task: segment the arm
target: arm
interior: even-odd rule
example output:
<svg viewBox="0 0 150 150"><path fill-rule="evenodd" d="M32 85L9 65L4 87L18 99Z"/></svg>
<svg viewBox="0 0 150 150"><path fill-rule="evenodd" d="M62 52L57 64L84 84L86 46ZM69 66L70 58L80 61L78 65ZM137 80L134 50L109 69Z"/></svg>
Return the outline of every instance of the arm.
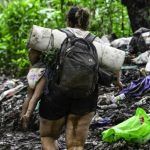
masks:
<svg viewBox="0 0 150 150"><path fill-rule="evenodd" d="M28 116L30 116L33 112L37 103L43 92L43 91L46 81L45 77L42 77L38 83L36 87L32 97L29 102L28 108L26 114Z"/></svg>
<svg viewBox="0 0 150 150"><path fill-rule="evenodd" d="M21 118L22 120L23 115L25 115L27 111L30 99L32 98L34 91L34 90L29 87L28 86L27 93L27 97L22 106Z"/></svg>
<svg viewBox="0 0 150 150"><path fill-rule="evenodd" d="M120 80L121 72L120 71L116 71L114 74L115 80L113 82L115 85L119 87L119 89L122 89L123 87L123 85L121 81Z"/></svg>

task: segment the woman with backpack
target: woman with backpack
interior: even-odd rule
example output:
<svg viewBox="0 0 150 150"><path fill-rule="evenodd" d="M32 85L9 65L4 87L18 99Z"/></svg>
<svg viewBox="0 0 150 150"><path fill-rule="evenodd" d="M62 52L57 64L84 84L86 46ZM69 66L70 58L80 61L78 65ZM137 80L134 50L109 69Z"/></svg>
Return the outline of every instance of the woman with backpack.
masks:
<svg viewBox="0 0 150 150"><path fill-rule="evenodd" d="M85 98L72 98L71 96L67 96L56 86L51 86L49 94L45 95L41 101L40 106L40 131L42 146L44 150L57 150L58 148L56 141L58 138L61 132L63 127L65 126L66 142L67 149L70 150L76 149L77 150L83 150L84 148L84 144L88 134L88 131L90 124L95 112L97 104L98 92L98 87L96 83L96 86L93 91L89 96L85 96ZM68 28L75 36L83 38L87 36L89 32L84 30L86 30L87 29L89 21L89 12L85 9L84 9L77 7L72 7L69 12L67 16L67 20L69 28Z"/></svg>
<svg viewBox="0 0 150 150"><path fill-rule="evenodd" d="M52 69L51 73L46 73L45 76L49 80L47 89L49 90L43 93L39 108L40 120L40 133L42 145L43 150L59 150L57 140L65 126L65 132L66 146L68 150L83 150L84 148L85 141L88 135L89 126L92 119L95 113L97 105L98 93L98 66L99 68L97 50L94 48L104 49L105 47L100 39L90 34L89 31L86 31L89 23L89 12L85 9L74 6L69 11L67 15L67 21L68 27L60 31L48 29L51 33L51 41L49 42L47 47L52 49L56 48L60 49L55 61L50 70ZM34 43L39 42L34 34L33 39ZM112 68L116 65L111 63L111 64ZM119 58L114 62L119 61ZM49 36L48 33L45 37ZM41 45L38 46L41 48Z"/></svg>

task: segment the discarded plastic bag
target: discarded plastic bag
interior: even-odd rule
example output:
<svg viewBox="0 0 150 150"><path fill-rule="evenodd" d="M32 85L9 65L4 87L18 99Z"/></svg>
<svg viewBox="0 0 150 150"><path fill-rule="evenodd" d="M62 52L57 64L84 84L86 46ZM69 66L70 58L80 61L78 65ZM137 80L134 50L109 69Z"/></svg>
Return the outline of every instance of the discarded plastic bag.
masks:
<svg viewBox="0 0 150 150"><path fill-rule="evenodd" d="M134 116L119 124L113 127L102 132L102 140L106 141L107 142L114 142L120 139L123 139L130 142L145 143L149 140L150 140L150 118L148 114L141 108L137 108L136 113Z"/></svg>

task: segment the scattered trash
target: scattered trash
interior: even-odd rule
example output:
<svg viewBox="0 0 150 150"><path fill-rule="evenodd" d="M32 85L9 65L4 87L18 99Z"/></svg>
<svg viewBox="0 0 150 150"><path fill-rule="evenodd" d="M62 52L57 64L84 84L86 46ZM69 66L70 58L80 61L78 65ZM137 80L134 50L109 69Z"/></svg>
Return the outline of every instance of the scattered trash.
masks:
<svg viewBox="0 0 150 150"><path fill-rule="evenodd" d="M150 55L150 50L149 50L145 52L140 54L140 55L132 60L135 64L146 64L148 62Z"/></svg>
<svg viewBox="0 0 150 150"><path fill-rule="evenodd" d="M18 85L15 87L3 92L0 96L0 101L2 101L5 97L8 98L13 96L17 93L21 91L24 87L24 86L25 85L21 84L19 85Z"/></svg>
<svg viewBox="0 0 150 150"><path fill-rule="evenodd" d="M119 102L125 99L125 94L123 93L119 95L115 97L116 96L112 96L112 101L111 99L112 103L121 103Z"/></svg>
<svg viewBox="0 0 150 150"><path fill-rule="evenodd" d="M22 104L26 98L27 90L27 82L26 77L16 80L12 80L16 83L9 87L3 88L0 95L6 91L11 90L17 87L16 93L14 93L10 96L3 98L0 102L0 135L1 133L0 142L0 149L5 150L10 149L17 150L22 149L26 149L33 150L31 149L41 150L40 138L39 133L39 120L38 109L35 110L31 119L28 132L24 132L21 128L20 123L20 115ZM126 149L134 149L138 145L131 144L123 140L118 141L113 143L107 143L103 141L102 142L102 138L103 137L99 138L99 133L111 128L113 126L122 122L132 116L139 105L137 103L142 101L142 107L150 113L150 103L149 98L144 100L140 99L127 99L118 105L111 102L111 97L115 94L116 88L115 86L105 87L107 86L100 86L99 89L98 105L97 108L96 113L91 123L89 130L88 138L85 144L85 150L103 150L107 149L108 150L125 148ZM63 133L58 140L59 146L61 150L66 150L65 140L65 136ZM4 87L4 83L8 83L6 78L0 78L0 85ZM143 146L147 149L149 143ZM144 148L140 145L137 147L142 149ZM141 117L141 121L143 121L142 119Z"/></svg>
<svg viewBox="0 0 150 150"><path fill-rule="evenodd" d="M131 104L131 108L136 107L138 107L146 104L148 99L149 100L150 100L150 96L145 96L145 97L140 100L141 101L135 102L132 106Z"/></svg>
<svg viewBox="0 0 150 150"><path fill-rule="evenodd" d="M147 150L150 148L149 135L145 135L141 141L136 141L139 143L146 143L144 144L137 144L132 142L128 142L128 140L120 139L112 143L103 141L102 138L103 138L101 133L111 129L116 125L119 124L132 117L139 106L143 108L150 115L150 95L148 91L146 94L135 97L130 97L127 95L124 100L119 103L112 103L112 95L116 96L119 92L117 87L116 87L111 84L110 86L99 86L99 92L98 103L95 115L91 123L88 134L88 137L85 144L85 150L120 150L118 149L130 150L136 149L137 150ZM29 124L29 130L25 132L22 129L20 125L20 114L22 106L27 94L27 83L26 76L18 79L11 79L6 77L3 74L0 78L0 136L0 150L15 150L26 149L31 150L35 149L37 150L41 150L40 136L39 131L39 123L38 104L32 116L31 120ZM134 58L127 49L130 49L132 45L128 43L130 38L127 43L119 43L123 45L117 45L126 52L126 56L129 60L125 62L126 64L120 69L122 70L121 79L122 83L127 87L134 80L140 79L142 75L140 70L144 67L145 69L145 63L143 67L142 64L131 64L134 63L130 60ZM59 149L66 150L65 137L64 130L58 140ZM144 127L146 121L145 117L141 116L138 120L139 126L143 125ZM147 127L145 130L141 130L144 134L147 130ZM135 49L135 53L140 51ZM114 135L110 137L114 139ZM109 46L110 42L107 43Z"/></svg>
<svg viewBox="0 0 150 150"><path fill-rule="evenodd" d="M101 118L103 117L94 117L92 123L91 122L91 127L97 128L95 127L100 127L108 125L112 124L111 123L111 118L107 117Z"/></svg>
<svg viewBox="0 0 150 150"><path fill-rule="evenodd" d="M111 47L112 46L119 49L126 51L128 50L129 44L132 38L132 37L125 38L124 36L124 38L120 38L112 41L111 43Z"/></svg>

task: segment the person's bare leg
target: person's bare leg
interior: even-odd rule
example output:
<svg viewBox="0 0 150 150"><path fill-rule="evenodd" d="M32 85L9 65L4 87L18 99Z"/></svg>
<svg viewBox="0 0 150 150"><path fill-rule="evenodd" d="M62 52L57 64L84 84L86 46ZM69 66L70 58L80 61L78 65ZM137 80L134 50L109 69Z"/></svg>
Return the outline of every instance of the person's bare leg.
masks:
<svg viewBox="0 0 150 150"><path fill-rule="evenodd" d="M65 123L65 118L63 118L56 120L51 121L43 118L40 118L40 133L42 146L42 150L58 150L57 141L56 141L59 136L63 126Z"/></svg>
<svg viewBox="0 0 150 150"><path fill-rule="evenodd" d="M88 135L88 131L89 129L90 123L94 115L94 112L93 112L86 114L82 116L70 115L69 115L67 119L66 130L66 140L67 150L83 150L84 148L85 141Z"/></svg>

